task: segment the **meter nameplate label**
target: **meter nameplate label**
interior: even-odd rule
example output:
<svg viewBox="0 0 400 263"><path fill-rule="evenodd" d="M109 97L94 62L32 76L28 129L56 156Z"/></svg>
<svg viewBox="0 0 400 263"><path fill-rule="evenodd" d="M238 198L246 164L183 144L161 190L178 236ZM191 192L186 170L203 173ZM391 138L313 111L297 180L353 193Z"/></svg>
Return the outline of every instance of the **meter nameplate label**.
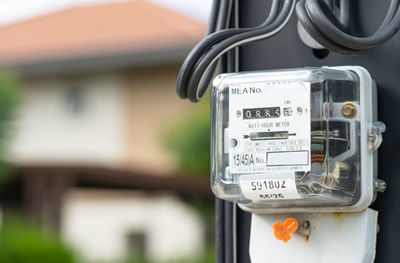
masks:
<svg viewBox="0 0 400 263"><path fill-rule="evenodd" d="M292 199L301 199L301 197L297 191L294 172L288 173L278 173L273 175L269 174L249 175L241 175L239 178L240 186L243 194L247 199L256 201L267 200Z"/></svg>
<svg viewBox="0 0 400 263"><path fill-rule="evenodd" d="M311 167L310 160L311 117L310 108L310 89L308 83L298 82L259 82L229 86L229 165L231 173L258 173L269 172L310 171Z"/></svg>

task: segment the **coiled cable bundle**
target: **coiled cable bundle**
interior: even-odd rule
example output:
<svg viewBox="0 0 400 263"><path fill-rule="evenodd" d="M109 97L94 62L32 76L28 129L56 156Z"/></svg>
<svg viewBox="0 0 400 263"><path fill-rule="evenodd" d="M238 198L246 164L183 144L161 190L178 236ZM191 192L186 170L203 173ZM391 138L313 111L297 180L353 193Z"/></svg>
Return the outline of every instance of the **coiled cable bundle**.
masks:
<svg viewBox="0 0 400 263"><path fill-rule="evenodd" d="M393 37L400 30L400 0L394 0L391 1L387 14L383 22L377 31L370 36L362 37L355 36L348 33L345 25L348 21L350 17L350 0L340 0L340 7L341 11L338 19L332 12L332 7L326 1L318 0L300 0L296 6L296 13L300 23L312 38L328 49L335 52L345 54L355 54L364 53L385 43Z"/></svg>
<svg viewBox="0 0 400 263"><path fill-rule="evenodd" d="M195 46L189 54L184 62L179 74L177 84L177 93L182 98L187 98L194 102L199 101L206 91L215 69L215 64L219 57L231 49L250 42L270 37L282 30L289 20L294 10L296 0L272 0L272 5L269 14L264 22L260 25L253 28L231 29L227 29L216 32L209 35Z"/></svg>
<svg viewBox="0 0 400 263"><path fill-rule="evenodd" d="M299 0L273 0L266 20L259 26L252 28L225 29L228 23L232 7L232 0L214 0L209 27L209 35L194 47L185 60L178 75L177 90L179 97L195 102L199 101L205 93L214 74L218 58L233 48L255 41L272 37L283 29L288 22L295 9L299 21L308 34L322 46L332 51L344 54L357 54L366 52L385 43L393 37L400 29L400 0L392 0L386 16L380 27L373 35L364 37L355 36L347 33L351 12L351 0Z"/></svg>

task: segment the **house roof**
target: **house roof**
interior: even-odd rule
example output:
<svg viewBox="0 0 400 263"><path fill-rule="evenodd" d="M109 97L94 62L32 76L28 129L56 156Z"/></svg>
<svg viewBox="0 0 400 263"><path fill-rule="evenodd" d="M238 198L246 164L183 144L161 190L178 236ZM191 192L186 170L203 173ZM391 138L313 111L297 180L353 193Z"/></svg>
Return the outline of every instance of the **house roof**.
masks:
<svg viewBox="0 0 400 263"><path fill-rule="evenodd" d="M154 53L159 59L160 53L170 52L169 59L184 56L177 51L186 51L203 37L205 32L205 25L202 23L145 1L139 0L135 1L125 1L116 3L78 7L68 9L26 21L6 26L0 28L0 65L10 67L36 66L50 63L50 67L63 62L95 60L99 58L113 58L113 63L120 58L126 62L127 55L146 54L140 59L143 63L147 58L151 59L149 55ZM97 65L103 61L96 61Z"/></svg>
<svg viewBox="0 0 400 263"><path fill-rule="evenodd" d="M151 172L115 169L100 167L66 166L18 166L14 171L17 176L14 180L23 179L27 179L30 181L41 181L33 179L37 176L42 178L46 177L53 178L57 176L63 181L67 181L70 187L95 188L121 189L132 190L159 191L170 191L183 196L195 196L209 198L214 198L210 187L209 176L202 174L172 174L160 176Z"/></svg>

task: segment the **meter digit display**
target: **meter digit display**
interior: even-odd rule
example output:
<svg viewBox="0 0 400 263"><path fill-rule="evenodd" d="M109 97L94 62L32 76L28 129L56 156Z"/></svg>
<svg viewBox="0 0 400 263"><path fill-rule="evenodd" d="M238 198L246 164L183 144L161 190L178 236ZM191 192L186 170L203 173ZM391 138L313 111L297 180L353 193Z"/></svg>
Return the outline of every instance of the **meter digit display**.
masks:
<svg viewBox="0 0 400 263"><path fill-rule="evenodd" d="M243 119L260 119L275 118L279 118L281 114L280 107L268 107L266 108L259 108L243 109Z"/></svg>

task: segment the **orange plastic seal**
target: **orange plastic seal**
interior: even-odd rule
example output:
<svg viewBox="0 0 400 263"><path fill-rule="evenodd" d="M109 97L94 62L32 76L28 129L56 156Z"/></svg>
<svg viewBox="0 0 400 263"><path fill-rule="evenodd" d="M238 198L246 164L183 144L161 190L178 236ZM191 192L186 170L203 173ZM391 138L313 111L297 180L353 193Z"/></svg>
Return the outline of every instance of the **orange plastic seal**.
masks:
<svg viewBox="0 0 400 263"><path fill-rule="evenodd" d="M291 239L291 238L290 234L298 229L298 222L296 219L292 218L287 218L283 224L278 221L273 226L274 230L274 234L276 238L285 242L285 243Z"/></svg>

